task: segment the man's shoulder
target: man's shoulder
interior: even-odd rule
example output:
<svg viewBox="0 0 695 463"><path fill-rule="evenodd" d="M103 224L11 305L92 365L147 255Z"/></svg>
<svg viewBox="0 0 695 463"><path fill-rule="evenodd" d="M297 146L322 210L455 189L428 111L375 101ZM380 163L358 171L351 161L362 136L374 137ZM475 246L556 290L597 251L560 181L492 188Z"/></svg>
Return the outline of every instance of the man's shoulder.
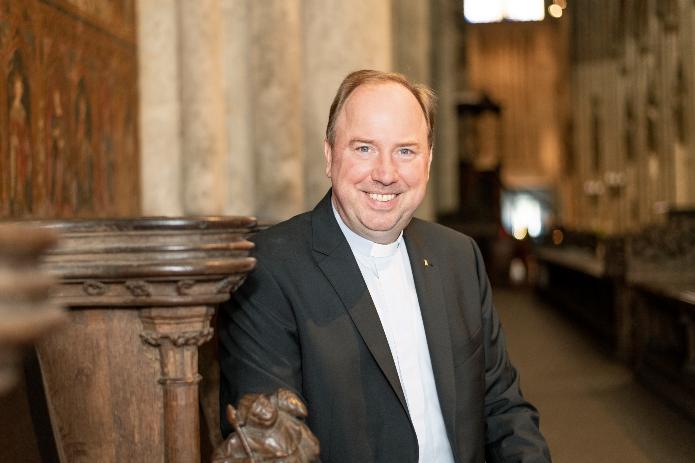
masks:
<svg viewBox="0 0 695 463"><path fill-rule="evenodd" d="M481 259L480 252L476 243L473 238L459 231L440 224L414 218L411 222L406 230L406 238L413 245L419 248L440 260L445 260L458 265L471 265L478 266Z"/></svg>
<svg viewBox="0 0 695 463"><path fill-rule="evenodd" d="M250 240L255 243L254 254L266 257L279 257L295 255L298 251L310 248L311 226L311 212L304 212L284 221L280 222L262 230L255 234Z"/></svg>
<svg viewBox="0 0 695 463"><path fill-rule="evenodd" d="M413 218L407 229L408 232L416 234L430 241L434 240L434 244L438 243L442 245L449 246L453 243L472 245L475 241L469 236L456 230L440 224L416 218Z"/></svg>

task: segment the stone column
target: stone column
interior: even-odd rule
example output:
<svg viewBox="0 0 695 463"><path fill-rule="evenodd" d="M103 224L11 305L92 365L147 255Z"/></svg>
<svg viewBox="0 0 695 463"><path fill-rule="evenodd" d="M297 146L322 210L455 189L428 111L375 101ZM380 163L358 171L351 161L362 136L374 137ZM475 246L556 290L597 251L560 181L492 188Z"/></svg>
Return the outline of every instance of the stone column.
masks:
<svg viewBox="0 0 695 463"><path fill-rule="evenodd" d="M225 114L223 94L221 15L220 0L178 0L180 43L179 69L181 80L181 117L183 170L184 214L212 214L221 212L224 204L226 179L220 173L225 171L226 138L224 118Z"/></svg>
<svg viewBox="0 0 695 463"><path fill-rule="evenodd" d="M393 30L394 70L404 74L413 81L431 86L431 59L432 54L431 39L431 20L430 13L431 7L430 3L417 0L400 0L393 3ZM437 181L437 175L432 175L430 181L425 199L416 212L417 216L424 219L431 220L435 218L435 193Z"/></svg>
<svg viewBox="0 0 695 463"><path fill-rule="evenodd" d="M256 210L260 219L276 221L287 218L303 210L304 179L302 170L304 154L302 127L301 18L299 0L265 0L250 2L248 20L250 65L249 72L252 113L251 119L252 143L256 165Z"/></svg>
<svg viewBox="0 0 695 463"><path fill-rule="evenodd" d="M180 215L183 211L183 197L180 190L182 161L181 156L181 115L178 54L179 30L177 0L137 0L137 22L139 73L140 128L142 212L146 215Z"/></svg>
<svg viewBox="0 0 695 463"><path fill-rule="evenodd" d="M435 0L432 5L432 48L437 51L433 55L432 82L439 99L438 112L436 121L437 127L431 176L437 179L433 184L436 197L437 213L450 213L456 211L459 205L459 178L458 174L459 164L457 133L456 99L458 76L462 69L457 57L463 44L459 27L462 15L460 2L452 0Z"/></svg>
<svg viewBox="0 0 695 463"><path fill-rule="evenodd" d="M350 1L332 0L302 0L303 56L303 129L305 158L302 166L305 182L304 209L312 208L325 193L330 184L325 175L325 165L323 157L323 143L329 108L339 84L349 72L365 68L370 68L389 71L392 65L391 1L355 0Z"/></svg>
<svg viewBox="0 0 695 463"><path fill-rule="evenodd" d="M222 173L227 183L226 198L224 209L225 213L236 214L255 214L256 190L254 153L251 118L253 109L250 92L253 78L250 74L249 64L250 47L254 46L249 37L249 5L253 0L222 0L222 24L224 49L223 56L223 76L226 130L228 143L226 172Z"/></svg>

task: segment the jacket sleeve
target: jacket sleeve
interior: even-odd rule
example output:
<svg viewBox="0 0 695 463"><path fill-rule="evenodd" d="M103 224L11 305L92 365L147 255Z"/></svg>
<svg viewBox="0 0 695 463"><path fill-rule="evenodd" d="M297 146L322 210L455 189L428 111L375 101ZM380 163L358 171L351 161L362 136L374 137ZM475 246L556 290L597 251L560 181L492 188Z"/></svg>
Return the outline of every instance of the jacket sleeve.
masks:
<svg viewBox="0 0 695 463"><path fill-rule="evenodd" d="M492 294L480 251L474 243L482 309L482 318L485 359L485 381L486 389L484 406L486 423L486 461L498 463L545 463L551 461L549 450L539 428L539 416L536 408L523 398L519 384L519 375L509 360L500 321L492 302Z"/></svg>
<svg viewBox="0 0 695 463"><path fill-rule="evenodd" d="M225 417L226 404L237 404L239 399L246 393L270 393L281 387L294 391L301 397L301 359L295 320L291 306L278 284L262 262L258 261L256 268L251 272L246 281L232 297L229 301L220 307L217 322L219 341L220 385L220 416ZM232 430L226 419L221 419L221 428L223 436L228 435Z"/></svg>

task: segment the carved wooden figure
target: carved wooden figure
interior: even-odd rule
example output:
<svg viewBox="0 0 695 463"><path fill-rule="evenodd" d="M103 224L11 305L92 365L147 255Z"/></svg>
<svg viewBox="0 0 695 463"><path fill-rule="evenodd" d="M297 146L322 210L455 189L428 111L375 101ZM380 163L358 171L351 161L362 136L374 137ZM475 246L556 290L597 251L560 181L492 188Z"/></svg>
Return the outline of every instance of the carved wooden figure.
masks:
<svg viewBox="0 0 695 463"><path fill-rule="evenodd" d="M319 442L302 420L307 416L306 406L292 391L280 389L271 395L261 394L246 394L240 401L236 409L230 404L227 408L227 418L235 431L216 450L213 456L213 463L309 463L319 460Z"/></svg>
<svg viewBox="0 0 695 463"><path fill-rule="evenodd" d="M198 347L210 339L213 333L210 321L216 305L226 300L256 263L248 254L253 245L246 238L255 226L255 219L242 217L166 219L40 221L36 225L61 232L61 245L47 256L44 266L61 280L56 299L69 307L69 322L64 329L41 342L37 347L56 444L61 461L190 463L200 461Z"/></svg>

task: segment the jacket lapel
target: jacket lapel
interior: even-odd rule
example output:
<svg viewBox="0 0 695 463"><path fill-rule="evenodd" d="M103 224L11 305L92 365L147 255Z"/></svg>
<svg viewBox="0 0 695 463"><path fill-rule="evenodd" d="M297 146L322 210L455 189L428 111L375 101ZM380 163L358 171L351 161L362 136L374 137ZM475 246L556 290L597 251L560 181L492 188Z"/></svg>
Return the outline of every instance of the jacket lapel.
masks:
<svg viewBox="0 0 695 463"><path fill-rule="evenodd" d="M428 256L425 237L419 231L418 220L414 219L404 232L404 239L406 243L426 335L438 395L442 413L450 440L453 444L455 435L454 428L456 403L454 368L450 328L444 294L442 275L440 275L438 263L432 260L432 256Z"/></svg>
<svg viewBox="0 0 695 463"><path fill-rule="evenodd" d="M335 219L331 204L332 189L327 194L314 210L312 214L313 245L318 265L335 290L372 355L387 379L404 409L408 411L404 395L388 343L375 307L353 254Z"/></svg>

